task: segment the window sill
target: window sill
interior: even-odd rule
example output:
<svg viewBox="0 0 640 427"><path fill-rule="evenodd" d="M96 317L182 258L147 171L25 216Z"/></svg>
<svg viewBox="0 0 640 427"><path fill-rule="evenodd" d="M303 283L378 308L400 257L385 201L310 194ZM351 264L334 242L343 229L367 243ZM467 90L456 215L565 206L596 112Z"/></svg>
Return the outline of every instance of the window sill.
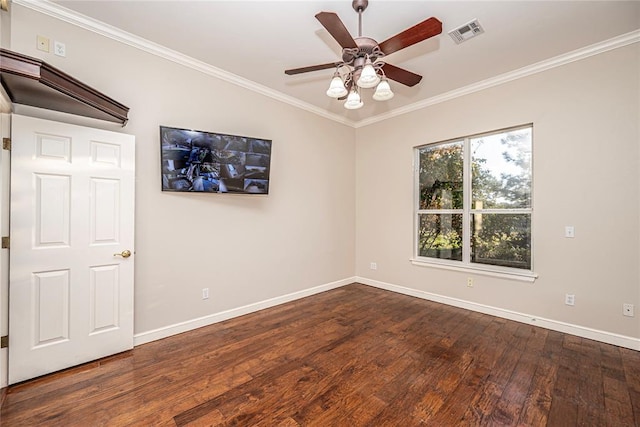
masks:
<svg viewBox="0 0 640 427"><path fill-rule="evenodd" d="M462 266L433 262L428 262L412 258L409 261L414 265L422 267L429 267L454 271L471 273L501 278L528 282L532 283L537 279L538 275L532 272L525 272L519 273L499 271L490 269L466 265Z"/></svg>

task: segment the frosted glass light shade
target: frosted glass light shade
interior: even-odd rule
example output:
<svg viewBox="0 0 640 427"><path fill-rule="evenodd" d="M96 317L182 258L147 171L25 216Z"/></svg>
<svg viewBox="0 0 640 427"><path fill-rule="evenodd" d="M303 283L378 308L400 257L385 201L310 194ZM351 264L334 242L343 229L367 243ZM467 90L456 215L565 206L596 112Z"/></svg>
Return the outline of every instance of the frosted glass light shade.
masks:
<svg viewBox="0 0 640 427"><path fill-rule="evenodd" d="M328 97L335 98L339 98L346 95L348 93L341 78L338 76L334 76L331 81L329 88L326 93Z"/></svg>
<svg viewBox="0 0 640 427"><path fill-rule="evenodd" d="M357 82L357 85L362 88L372 88L376 86L380 81L380 79L372 65L370 60L368 60L363 68L360 76Z"/></svg>
<svg viewBox="0 0 640 427"><path fill-rule="evenodd" d="M356 90L352 90L349 94L345 103L344 106L347 109L356 109L360 108L364 105L362 101L361 100L360 96Z"/></svg>
<svg viewBox="0 0 640 427"><path fill-rule="evenodd" d="M377 101L383 101L391 99L394 95L387 80L383 79L378 85L373 95L373 99Z"/></svg>

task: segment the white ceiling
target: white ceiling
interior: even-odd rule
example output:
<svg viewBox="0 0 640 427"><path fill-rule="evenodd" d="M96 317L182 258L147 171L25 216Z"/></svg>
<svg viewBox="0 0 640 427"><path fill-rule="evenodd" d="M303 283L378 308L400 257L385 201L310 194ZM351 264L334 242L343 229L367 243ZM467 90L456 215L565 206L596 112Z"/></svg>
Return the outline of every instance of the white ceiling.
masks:
<svg viewBox="0 0 640 427"><path fill-rule="evenodd" d="M342 103L324 95L333 71L327 70L292 76L285 75L284 70L340 60L341 50L338 44L313 16L320 11L335 11L355 38L358 30L358 16L351 6L351 0L315 1L173 1L55 0L59 5L206 63L356 123L391 112L442 94L640 29L640 1L406 1L372 0L363 15L363 35L381 42L432 15L443 22L443 34L385 57L385 61L422 75L424 80L412 89L391 81L396 96L391 101L377 102L371 99L372 89L363 94L365 107L351 112L343 108ZM447 32L476 18L482 24L486 33L457 46Z"/></svg>

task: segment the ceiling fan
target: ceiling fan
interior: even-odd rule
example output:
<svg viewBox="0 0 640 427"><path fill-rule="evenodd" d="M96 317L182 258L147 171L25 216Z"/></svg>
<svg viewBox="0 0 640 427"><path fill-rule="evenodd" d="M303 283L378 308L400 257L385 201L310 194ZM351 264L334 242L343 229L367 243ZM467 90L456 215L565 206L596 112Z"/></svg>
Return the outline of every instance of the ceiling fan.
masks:
<svg viewBox="0 0 640 427"><path fill-rule="evenodd" d="M434 17L429 18L380 43L371 38L362 36L362 14L368 5L368 0L352 0L352 7L358 14L359 18L358 37L353 38L337 15L332 12L321 12L315 15L318 20L329 33L342 47L342 60L323 64L285 70L285 74L292 75L321 70L336 68L327 95L337 99L346 99L345 108L352 109L359 108L363 105L359 93L359 88L376 88L373 98L377 100L387 100L394 96L386 79L391 79L407 86L411 87L421 82L422 76L379 60L390 54L442 33L442 23Z"/></svg>

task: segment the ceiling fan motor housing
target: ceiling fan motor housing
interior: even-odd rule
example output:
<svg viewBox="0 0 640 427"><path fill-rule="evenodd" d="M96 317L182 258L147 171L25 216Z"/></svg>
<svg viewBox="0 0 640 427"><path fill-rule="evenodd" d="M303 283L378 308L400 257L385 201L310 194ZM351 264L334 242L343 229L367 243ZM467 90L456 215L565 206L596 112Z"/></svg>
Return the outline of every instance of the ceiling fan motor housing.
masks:
<svg viewBox="0 0 640 427"><path fill-rule="evenodd" d="M354 39L358 47L354 49L347 48L343 49L342 59L344 63L355 66L359 65L357 59L362 59L362 64L363 66L367 55L373 63L380 57L384 56L384 53L379 49L377 41L368 37L359 37Z"/></svg>

